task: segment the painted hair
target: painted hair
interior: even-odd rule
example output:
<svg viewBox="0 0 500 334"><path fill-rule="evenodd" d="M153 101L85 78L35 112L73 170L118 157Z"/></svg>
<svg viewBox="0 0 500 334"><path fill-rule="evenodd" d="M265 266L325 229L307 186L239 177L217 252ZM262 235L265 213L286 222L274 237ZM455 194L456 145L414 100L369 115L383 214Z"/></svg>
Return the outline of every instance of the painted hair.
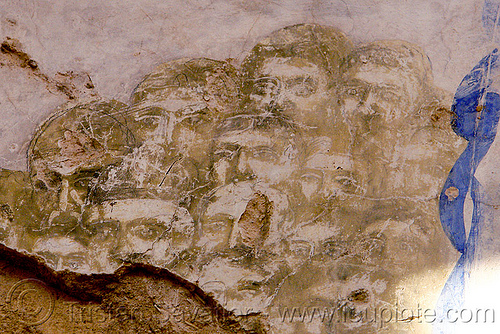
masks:
<svg viewBox="0 0 500 334"><path fill-rule="evenodd" d="M352 44L348 38L341 32L333 27L323 26L315 24L299 24L290 26L275 31L257 44L243 62L242 67L244 74L249 77L255 77L260 70L265 60L270 58L279 57L283 58L296 57L307 59L311 61L328 72L331 76L339 73L339 67L343 59L352 50Z"/></svg>

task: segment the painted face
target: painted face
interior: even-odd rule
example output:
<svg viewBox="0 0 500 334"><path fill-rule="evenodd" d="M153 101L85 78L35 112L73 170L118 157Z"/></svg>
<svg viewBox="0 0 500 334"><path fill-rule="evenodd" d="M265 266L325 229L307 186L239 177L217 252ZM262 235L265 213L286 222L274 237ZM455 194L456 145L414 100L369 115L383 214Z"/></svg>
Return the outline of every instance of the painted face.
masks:
<svg viewBox="0 0 500 334"><path fill-rule="evenodd" d="M32 179L36 190L37 198L44 203L41 209L45 212L50 213L49 219L49 223L60 224L71 221L77 220L81 212L93 181L97 179L98 171L103 167L99 162L98 157L93 157L102 154L90 148L88 154L83 154L80 158L85 159L83 168L73 168L65 167L65 162L72 165L71 157L67 156L64 152L57 154L48 159L35 159L32 164ZM62 152L65 146L76 140L74 133L69 132L65 132L64 138L60 139L58 143ZM94 164L87 160L95 159ZM84 134L80 134L83 138L88 139Z"/></svg>
<svg viewBox="0 0 500 334"><path fill-rule="evenodd" d="M323 203L327 199L344 194L352 194L360 192L359 185L353 170L353 166L352 157L347 150L332 150L332 138L328 137L316 137L308 142L306 149L306 160L297 174L297 179L301 192L311 205ZM345 138L336 138L339 140L345 140Z"/></svg>
<svg viewBox="0 0 500 334"><path fill-rule="evenodd" d="M349 60L348 68L344 74L344 80L341 84L340 94L343 113L349 118L354 131L360 136L356 141L365 141L369 143L371 138L376 138L380 141L396 141L400 137L405 135L400 132L407 131L411 119L417 116L418 112L419 102L424 93L424 87L427 82L426 64L425 60L420 60L418 51L407 53L408 47L404 47L400 50L392 50L392 46L385 50L376 46L366 49L362 49ZM390 160L392 151L382 150L385 159Z"/></svg>
<svg viewBox="0 0 500 334"><path fill-rule="evenodd" d="M79 106L56 115L45 123L42 129L32 141L29 153L29 159L30 179L35 189L35 200L41 213L42 223L50 225L69 225L74 224L79 220L92 185L96 182L100 172L107 166L119 162L125 153L133 146L130 131L124 124L122 111L123 105L116 103L100 103Z"/></svg>
<svg viewBox="0 0 500 334"><path fill-rule="evenodd" d="M198 245L204 248L208 253L227 250L234 247L260 248L268 246L279 238L280 232L290 215L289 204L286 196L279 191L256 185L250 181L229 184L220 188L209 198L200 220L201 232ZM245 217L247 211L257 218L249 225Z"/></svg>
<svg viewBox="0 0 500 334"><path fill-rule="evenodd" d="M254 312L264 312L271 298L266 283L269 273L265 269L254 266L243 266L233 259L221 257L213 259L210 263L205 265L199 279L201 285L210 287L210 283L217 282L217 299L222 305L228 309L233 310L235 314L242 315L248 314Z"/></svg>
<svg viewBox="0 0 500 334"><path fill-rule="evenodd" d="M75 272L84 273L90 273L90 261L86 247L74 239L67 237L57 236L55 237L45 237L37 240L33 248L33 252L45 258L49 266L56 270L62 270L67 269Z"/></svg>
<svg viewBox="0 0 500 334"><path fill-rule="evenodd" d="M328 74L322 69L315 64L303 58L282 58L277 57L266 59L260 70L259 76L254 83L254 90L250 97L257 103L258 108L265 110L270 107L275 107L282 108L284 113L296 122L309 126L321 126L325 115L325 111L321 102L329 97L327 92L328 80Z"/></svg>
<svg viewBox="0 0 500 334"><path fill-rule="evenodd" d="M86 229L89 234L89 243L88 250L91 262L92 272L100 272L111 273L115 271L121 263L111 256L111 250L116 249L116 244L120 235L120 223L114 220L105 220L103 221L97 221L91 222L85 225Z"/></svg>
<svg viewBox="0 0 500 334"><path fill-rule="evenodd" d="M194 227L192 219L186 209L177 206L171 202L167 201L148 199L129 199L125 200L108 201L90 208L88 219L90 225L118 223L120 227L114 247L110 252L112 257L124 261L144 262L155 265L165 266L177 257L179 253L191 246Z"/></svg>
<svg viewBox="0 0 500 334"><path fill-rule="evenodd" d="M238 78L235 69L228 63L201 58L188 60L184 59L172 61L161 65L143 80L133 93L130 113L135 118L137 131L147 146L160 145L166 153L159 153L157 158L165 160L160 164L166 171L174 161L176 165L181 164L185 161L197 167L199 174L191 176L201 182L206 181L210 160L207 154L211 146L215 120L221 115L234 112L234 107L239 88ZM150 173L156 172L152 169Z"/></svg>
<svg viewBox="0 0 500 334"><path fill-rule="evenodd" d="M256 182L263 182L273 185L277 185L288 179L292 173L297 169L297 150L294 137L286 135L281 132L269 130L248 130L246 131L231 131L222 135L217 138L216 149L215 154L219 154L221 159L216 165L219 182L224 183L234 181L253 180Z"/></svg>
<svg viewBox="0 0 500 334"><path fill-rule="evenodd" d="M431 183L431 174L436 173L428 166L435 166L438 153L446 154L432 138L425 137L427 133L432 132L432 136L442 136L439 130L424 128L425 120L420 116L419 105L424 92L425 73L421 73L413 62L407 61L409 65L391 66L387 65L393 60L396 64L403 61L388 52L384 57L374 57L380 62L384 59L385 63L379 63L372 59L372 55L361 54L357 59L352 59L353 67L344 74L344 81L341 85L340 96L342 112L349 121L352 139L352 153L354 169L359 172L361 185L367 197L389 197L395 194L421 196L426 193L433 197L437 191ZM410 170L409 166L417 163L421 164L420 168ZM414 172L421 174L416 178ZM427 146L424 150L420 146Z"/></svg>
<svg viewBox="0 0 500 334"><path fill-rule="evenodd" d="M406 116L412 108L406 90L401 86L389 83L386 84L368 81L369 76L362 71L364 80L354 79L344 86L343 99L344 97L343 111L350 120L354 137L352 151L353 155L359 155L359 159L372 160L368 163L374 166L378 166L384 161L392 161L395 156L394 150L397 146L400 139L397 135L397 131L404 128L403 123L407 120ZM378 171L384 175L383 170ZM390 141L393 145L387 145ZM380 80L386 78L381 76Z"/></svg>
<svg viewBox="0 0 500 334"><path fill-rule="evenodd" d="M224 201L223 197L220 197L220 200L210 204L202 217L201 223L202 236L198 243L209 252L221 250L229 248L232 243L234 243L235 237L233 233L234 226L238 217L236 210L225 210L220 208L220 201ZM243 212L244 208L240 208L239 213ZM240 204L245 204L242 200Z"/></svg>
<svg viewBox="0 0 500 334"><path fill-rule="evenodd" d="M288 211L287 198L278 191L266 187L260 188L248 180L236 183L232 183L218 189L213 195L200 220L201 228L198 246L204 250L205 259L200 265L200 274L195 277L201 282L219 281L224 288L224 293L218 293L219 301L234 310L239 314L264 311L269 302L273 290L268 282L280 269L280 265L273 258L273 252L277 243L283 236L283 225L286 220L285 216Z"/></svg>
<svg viewBox="0 0 500 334"><path fill-rule="evenodd" d="M369 225L366 230L363 238L358 241L360 252L360 256L371 263L376 264L393 275L398 277L413 268L417 269L422 264L426 263L424 256L431 246L431 242L435 232L434 228L424 221L414 218L406 220L388 219L384 221L380 221ZM408 263L407 258L409 254L414 254L412 263Z"/></svg>
<svg viewBox="0 0 500 334"><path fill-rule="evenodd" d="M208 107L206 103L189 104L176 112L176 123L173 127L172 142L179 150L182 155L193 160L196 165L205 166L209 160L207 154L210 149L216 117L212 111Z"/></svg>
<svg viewBox="0 0 500 334"><path fill-rule="evenodd" d="M360 64L354 73L350 73L347 81L343 83L342 95L344 110L348 115L362 115L366 117L379 118L381 122L385 123L394 122L403 119L411 113L415 107L415 104L422 92L422 86L410 69L389 67L370 62L361 55L359 60Z"/></svg>
<svg viewBox="0 0 500 334"><path fill-rule="evenodd" d="M167 193L179 193L188 191L204 183L208 178L210 159L208 155L212 144L212 135L216 118L201 93L191 88L184 88L176 87L163 90L164 95L150 99L146 99L140 103L131 107L131 112L135 120L137 131L143 140L143 144L131 154L125 157L122 166L117 167L115 174L120 176L126 170L130 172L130 177L121 176L121 182L132 182L136 188L158 188L170 198Z"/></svg>

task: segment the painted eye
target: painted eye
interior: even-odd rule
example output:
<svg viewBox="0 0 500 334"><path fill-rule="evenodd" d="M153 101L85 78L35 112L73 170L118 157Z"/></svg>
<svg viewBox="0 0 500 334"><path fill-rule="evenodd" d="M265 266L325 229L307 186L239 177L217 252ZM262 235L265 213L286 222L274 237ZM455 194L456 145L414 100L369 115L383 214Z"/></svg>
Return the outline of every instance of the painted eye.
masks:
<svg viewBox="0 0 500 334"><path fill-rule="evenodd" d="M310 246L312 245L305 241L295 241L291 243L290 248L291 252L296 255L300 257L307 257L310 255L312 247Z"/></svg>
<svg viewBox="0 0 500 334"><path fill-rule="evenodd" d="M230 159L234 158L238 151L240 150L240 146L238 145L227 144L225 145L221 145L213 154L219 158L219 159L224 158Z"/></svg>
<svg viewBox="0 0 500 334"><path fill-rule="evenodd" d="M37 181L36 181L34 185L35 189L44 191L48 190L47 186L46 186L45 182L44 182L40 180L39 180Z"/></svg>
<svg viewBox="0 0 500 334"><path fill-rule="evenodd" d="M162 234L164 232L169 229L162 225L158 225L157 223L152 223L142 222L140 225L136 226L131 230L131 234L143 240L148 241L153 241L159 238Z"/></svg>
<svg viewBox="0 0 500 334"><path fill-rule="evenodd" d="M419 237L423 238L427 238L431 236L434 232L434 231L431 226L428 225L424 225L424 223L420 223L414 222L409 227L411 233Z"/></svg>
<svg viewBox="0 0 500 334"><path fill-rule="evenodd" d="M224 223L226 222L218 221L216 222L211 223L211 229L213 232L217 232L223 230L226 224Z"/></svg>
<svg viewBox="0 0 500 334"><path fill-rule="evenodd" d="M294 87L293 91L296 96L305 97L307 97L311 95L315 92L315 88L310 86L306 84L302 84Z"/></svg>
<svg viewBox="0 0 500 334"><path fill-rule="evenodd" d="M278 157L276 153L270 148L260 148L252 150L252 156L261 160L272 161L274 161L278 159Z"/></svg>
<svg viewBox="0 0 500 334"><path fill-rule="evenodd" d="M300 180L303 182L310 183L321 183L322 179L322 176L316 173L305 173L300 176Z"/></svg>
<svg viewBox="0 0 500 334"><path fill-rule="evenodd" d="M150 240L154 239L159 235L159 231L155 229L148 227L140 227L135 231L135 235L145 240Z"/></svg>
<svg viewBox="0 0 500 334"><path fill-rule="evenodd" d="M358 93L357 89L353 88L351 88L347 90L347 94L349 95L356 96L358 95Z"/></svg>
<svg viewBox="0 0 500 334"><path fill-rule="evenodd" d="M39 190L45 190L57 188L60 184L62 180L60 174L50 171L45 171L42 178L37 180L35 184L35 188Z"/></svg>
<svg viewBox="0 0 500 334"><path fill-rule="evenodd" d="M237 289L240 291L244 290L257 291L261 288L262 283L254 280L248 280L244 279L244 280L239 281L237 285Z"/></svg>
<svg viewBox="0 0 500 334"><path fill-rule="evenodd" d="M308 78L299 77L288 81L287 84L287 89L293 93L295 95L301 97L307 97L315 93L317 89L317 85L313 79L308 77Z"/></svg>
<svg viewBox="0 0 500 334"><path fill-rule="evenodd" d="M385 239L383 235L371 235L362 239L358 244L361 256L365 257L378 256L382 255L385 248L385 243L386 245Z"/></svg>
<svg viewBox="0 0 500 334"><path fill-rule="evenodd" d="M355 179L349 176L343 175L341 176L337 176L335 177L335 181L339 184L343 192L352 193L356 191L357 189L357 183Z"/></svg>
<svg viewBox="0 0 500 334"><path fill-rule="evenodd" d="M347 86L344 91L345 94L351 97L355 97L361 99L362 97L363 96L367 94L368 88L366 87L354 85L355 86Z"/></svg>
<svg viewBox="0 0 500 334"><path fill-rule="evenodd" d="M345 255L348 253L347 248L342 242L335 240L328 240L323 243L323 245L324 253L335 259Z"/></svg>
<svg viewBox="0 0 500 334"><path fill-rule="evenodd" d="M91 179L89 178L84 178L86 179L82 179L76 180L73 184L74 188L82 190L87 189L90 183Z"/></svg>
<svg viewBox="0 0 500 334"><path fill-rule="evenodd" d="M253 93L259 95L263 96L268 95L274 95L278 93L279 89L279 83L276 78L271 79L268 78L264 79L260 79L254 83L253 89Z"/></svg>
<svg viewBox="0 0 500 334"><path fill-rule="evenodd" d="M101 174L97 171L93 172L89 171L87 172L83 172L74 179L73 183L73 187L76 189L81 191L88 190L89 186L94 182L95 182L100 175Z"/></svg>
<svg viewBox="0 0 500 334"><path fill-rule="evenodd" d="M196 126L204 123L208 123L211 121L211 117L210 117L208 108L202 108L204 109L198 111L191 115L190 115L184 119L183 123L192 126Z"/></svg>
<svg viewBox="0 0 500 334"><path fill-rule="evenodd" d="M382 100L391 101L396 101L400 100L400 97L396 94L392 92L386 91L382 92L381 91L379 95Z"/></svg>
<svg viewBox="0 0 500 334"><path fill-rule="evenodd" d="M340 183L345 186L349 186L353 184L353 180L351 178L344 176L337 176L335 179Z"/></svg>
<svg viewBox="0 0 500 334"><path fill-rule="evenodd" d="M79 267L79 263L77 262L71 261L73 262L71 262L68 264L71 269L78 269Z"/></svg>
<svg viewBox="0 0 500 334"><path fill-rule="evenodd" d="M213 221L207 224L207 232L210 233L214 234L222 232L226 230L231 222L228 217L228 219L226 220L219 220Z"/></svg>

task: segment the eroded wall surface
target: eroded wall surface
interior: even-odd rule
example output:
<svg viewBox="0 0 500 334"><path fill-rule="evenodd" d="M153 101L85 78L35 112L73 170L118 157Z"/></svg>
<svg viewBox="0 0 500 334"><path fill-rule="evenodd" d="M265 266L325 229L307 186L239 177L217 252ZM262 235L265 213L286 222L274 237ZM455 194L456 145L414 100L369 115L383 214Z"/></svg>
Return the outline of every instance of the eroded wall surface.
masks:
<svg viewBox="0 0 500 334"><path fill-rule="evenodd" d="M464 287L467 283L447 279L461 254L473 254L454 240L456 221L442 222L447 204L456 212L481 218L464 183L465 177L447 178L463 151L482 136L460 131L462 116L483 119L490 136L498 121L476 113L496 109L495 98L478 85L481 99L468 91L462 112L459 91L453 96L462 79L493 46L481 25L482 7L472 3L423 2L401 5L373 2L318 2L246 3L240 2L174 3L68 4L62 1L58 6L41 3L8 4L3 8L0 71L2 79L0 164L0 240L6 260L2 270L3 324L13 322L13 330L48 333L77 332L268 333L430 333L442 310L443 286ZM478 81L494 78L495 52L485 64ZM487 179L497 160L491 154L477 178ZM37 309L22 296L44 300ZM453 203L465 203L466 209L457 210Z"/></svg>

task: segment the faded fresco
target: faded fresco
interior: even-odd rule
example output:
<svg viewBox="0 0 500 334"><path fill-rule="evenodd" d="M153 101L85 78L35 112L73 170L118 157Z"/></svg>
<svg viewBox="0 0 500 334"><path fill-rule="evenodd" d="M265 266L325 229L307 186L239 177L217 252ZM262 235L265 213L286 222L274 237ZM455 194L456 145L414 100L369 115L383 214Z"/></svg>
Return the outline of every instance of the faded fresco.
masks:
<svg viewBox="0 0 500 334"><path fill-rule="evenodd" d="M453 91L435 83L436 66L421 46L401 39L374 39L362 42L333 24L297 23L280 27L257 40L240 59L219 59L197 54L164 59L133 83L129 98L111 99L100 96L90 75L70 72L47 75L18 39L5 37L0 48L0 69L22 73L43 88L40 97L52 106L45 118L35 119L36 128L22 149L11 145L10 152L25 151L26 168L15 168L21 160L3 163L0 172L0 251L8 269L0 286L7 286L8 310L16 288L12 278L33 277L32 289L48 289L50 298L38 310L51 310L44 319L32 320L9 314L0 324L12 321L22 330L38 330L43 333L71 332L260 333L465 333L475 328L495 333L495 323L476 327L463 320L463 310L491 309L495 319L498 245L496 239L499 140L495 138L500 106L498 83L499 53L493 47ZM482 13L484 37L496 41L499 5L487 0ZM83 310L77 322L65 319L62 302L98 309L102 321L93 322ZM147 319L132 317L120 318L115 309L148 310ZM190 310L190 320L177 318L173 310ZM197 311L206 309L203 320Z"/></svg>
<svg viewBox="0 0 500 334"><path fill-rule="evenodd" d="M202 58L174 60L160 65L137 85L128 104L99 100L59 111L42 123L28 145L28 173L2 170L2 241L5 245L41 256L50 268L81 273L111 273L125 263L144 263L164 268L200 286L226 308L238 314L259 312L267 315L283 307L323 307L348 309L352 315L361 316L364 310L396 303L398 287L411 275L424 268L440 267L450 256L441 250L441 238L436 197L442 188L438 180L443 180L464 144L450 128L449 95L434 86L429 61L420 47L401 41L377 41L355 47L346 35L335 28L301 23L278 30L257 44L238 68L229 62ZM374 331L379 323L332 323L321 324L320 332ZM276 333L309 331L319 324L270 323Z"/></svg>

